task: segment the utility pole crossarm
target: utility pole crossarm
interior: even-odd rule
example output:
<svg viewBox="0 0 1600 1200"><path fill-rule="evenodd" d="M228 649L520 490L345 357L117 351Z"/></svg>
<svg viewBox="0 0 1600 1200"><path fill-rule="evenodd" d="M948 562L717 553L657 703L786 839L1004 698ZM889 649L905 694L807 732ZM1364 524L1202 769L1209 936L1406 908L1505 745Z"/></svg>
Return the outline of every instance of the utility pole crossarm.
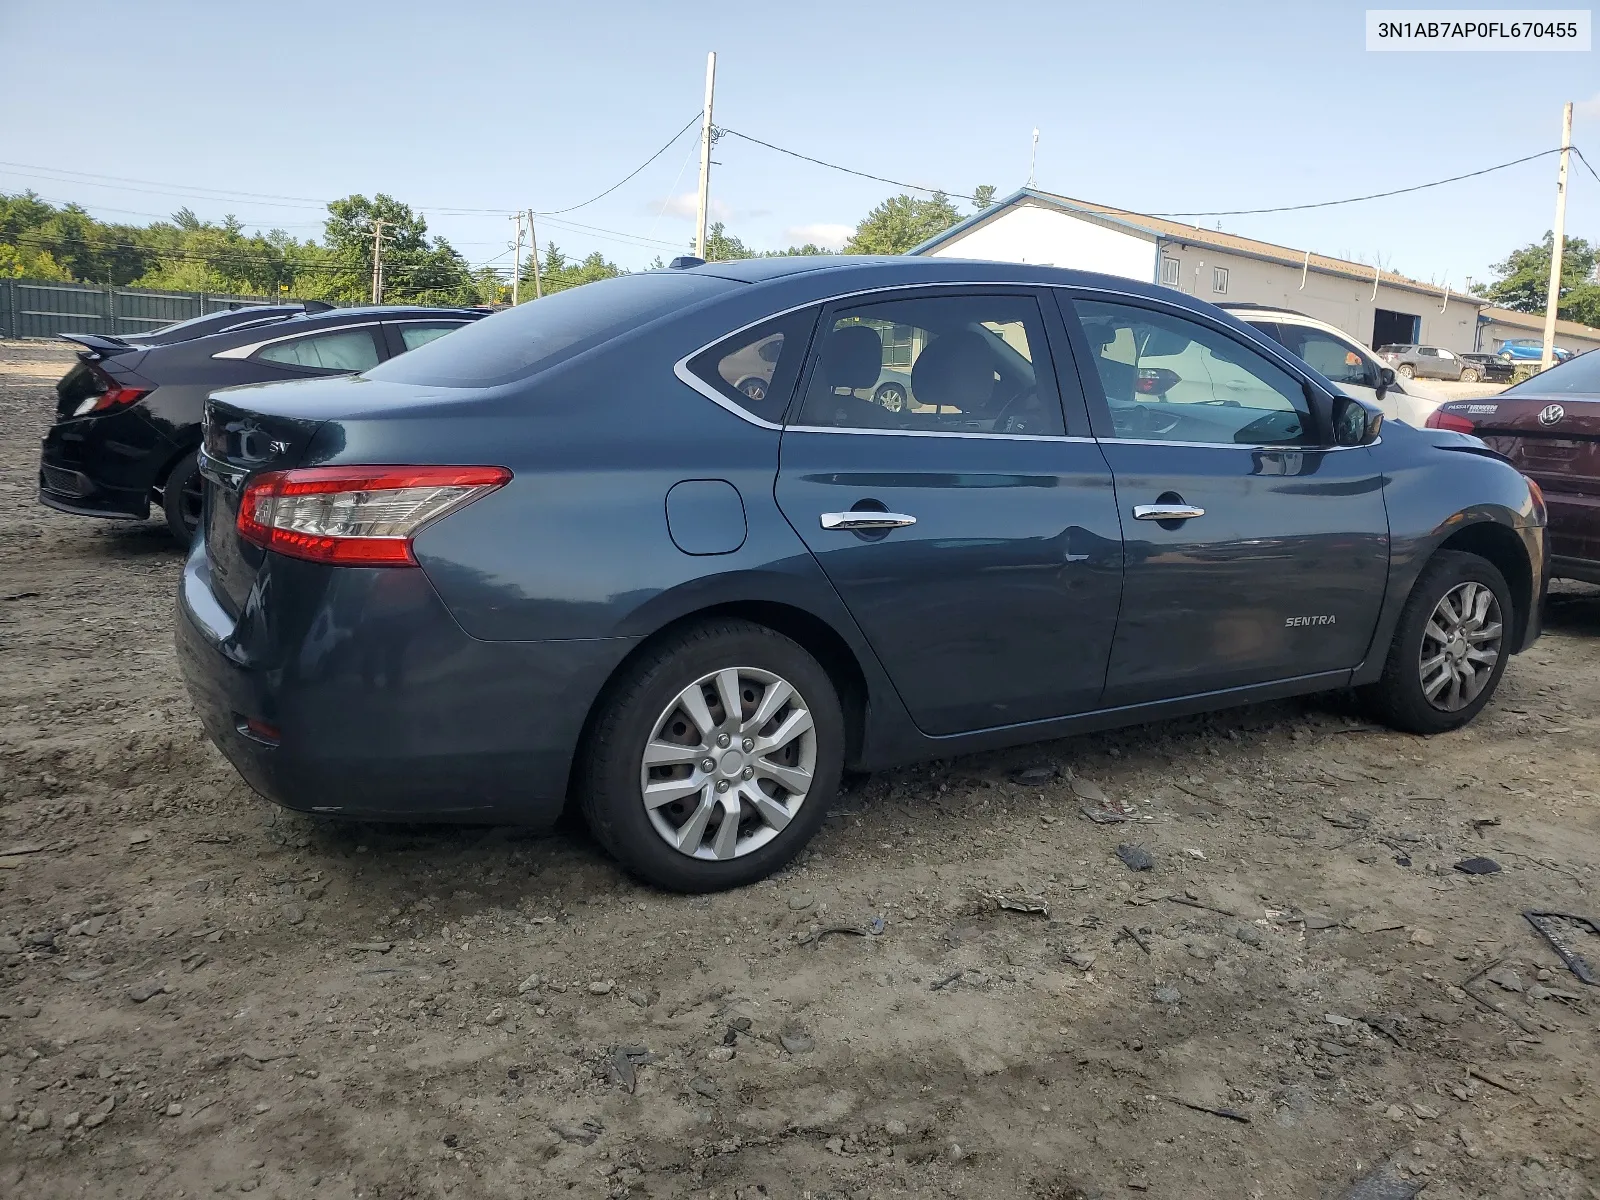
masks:
<svg viewBox="0 0 1600 1200"><path fill-rule="evenodd" d="M1569 102L1564 106L1561 151L1559 162L1555 220L1553 234L1551 267L1547 298L1541 358L1541 371L1549 369L1554 363L1554 339L1560 299L1569 158L1572 138L1573 104Z"/></svg>

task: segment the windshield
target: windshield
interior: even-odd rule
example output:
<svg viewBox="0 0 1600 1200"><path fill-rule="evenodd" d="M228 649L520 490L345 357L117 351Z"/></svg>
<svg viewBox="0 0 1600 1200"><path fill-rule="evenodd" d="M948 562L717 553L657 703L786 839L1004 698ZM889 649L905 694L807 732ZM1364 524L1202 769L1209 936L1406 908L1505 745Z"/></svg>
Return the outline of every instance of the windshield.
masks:
<svg viewBox="0 0 1600 1200"><path fill-rule="evenodd" d="M366 379L452 388L491 387L520 379L675 310L741 285L714 277L676 272L650 272L584 284L501 312L366 371Z"/></svg>
<svg viewBox="0 0 1600 1200"><path fill-rule="evenodd" d="M1546 395L1552 394L1591 395L1600 396L1600 353L1589 351L1506 389L1501 395L1529 394Z"/></svg>

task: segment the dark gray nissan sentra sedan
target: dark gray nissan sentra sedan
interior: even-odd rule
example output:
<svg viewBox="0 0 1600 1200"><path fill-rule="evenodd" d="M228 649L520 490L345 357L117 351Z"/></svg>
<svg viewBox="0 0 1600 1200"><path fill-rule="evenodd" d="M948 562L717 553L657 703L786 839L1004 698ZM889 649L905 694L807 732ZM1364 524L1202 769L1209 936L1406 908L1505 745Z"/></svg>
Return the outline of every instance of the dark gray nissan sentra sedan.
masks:
<svg viewBox="0 0 1600 1200"><path fill-rule="evenodd" d="M183 572L178 637L185 675L210 735L253 787L285 806L329 815L551 823L572 797L605 847L644 880L689 892L761 879L791 858L819 827L845 767L866 769L1350 685L1393 727L1426 734L1462 726L1486 705L1509 658L1535 639L1546 578L1543 498L1513 467L1468 435L1390 423L1221 310L1168 289L1053 269L935 259L794 258L694 266L598 282L507 311L355 376L227 390L208 402L201 465L207 480L203 529ZM873 401L885 373L906 381L894 409Z"/></svg>

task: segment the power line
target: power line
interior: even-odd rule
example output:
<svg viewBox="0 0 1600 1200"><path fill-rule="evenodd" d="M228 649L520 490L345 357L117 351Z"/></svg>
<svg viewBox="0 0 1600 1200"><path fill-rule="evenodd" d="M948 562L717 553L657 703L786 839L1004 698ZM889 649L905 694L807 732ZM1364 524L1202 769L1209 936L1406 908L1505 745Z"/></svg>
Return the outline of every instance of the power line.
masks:
<svg viewBox="0 0 1600 1200"><path fill-rule="evenodd" d="M701 119L701 114L697 111L694 116L664 144L640 165L618 182L595 196L579 204L560 209L536 213L540 216L555 216L585 207L612 193L635 177L664 153L690 128Z"/></svg>
<svg viewBox="0 0 1600 1200"><path fill-rule="evenodd" d="M1149 213L1144 215L1170 218L1181 217L1206 217L1266 214L1332 207L1416 192L1488 174L1560 152L1560 146L1493 166L1435 181L1387 191L1331 201L1244 210L1226 210L1191 212L1171 212Z"/></svg>
<svg viewBox="0 0 1600 1200"><path fill-rule="evenodd" d="M786 155L830 169L908 190L941 194L956 199L975 201L976 197L938 188L906 183L833 163L791 150L724 126L720 126L715 130L719 134L726 134Z"/></svg>
<svg viewBox="0 0 1600 1200"><path fill-rule="evenodd" d="M1600 183L1600 173L1597 173L1595 167L1590 164L1576 145L1571 147L1573 153L1575 153L1584 166L1595 179Z"/></svg>

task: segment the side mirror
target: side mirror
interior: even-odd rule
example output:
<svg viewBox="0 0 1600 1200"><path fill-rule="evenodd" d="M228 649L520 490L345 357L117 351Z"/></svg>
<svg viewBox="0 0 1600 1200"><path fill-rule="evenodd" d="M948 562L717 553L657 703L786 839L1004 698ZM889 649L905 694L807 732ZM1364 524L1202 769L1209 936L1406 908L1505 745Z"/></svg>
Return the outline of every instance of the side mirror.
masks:
<svg viewBox="0 0 1600 1200"><path fill-rule="evenodd" d="M1375 391L1381 400L1385 392L1396 385L1396 374L1392 368L1380 366L1378 370L1378 380Z"/></svg>
<svg viewBox="0 0 1600 1200"><path fill-rule="evenodd" d="M1351 447L1371 445L1378 441L1384 417L1381 411L1350 397L1341 395L1334 398L1332 419L1334 444L1341 447Z"/></svg>

